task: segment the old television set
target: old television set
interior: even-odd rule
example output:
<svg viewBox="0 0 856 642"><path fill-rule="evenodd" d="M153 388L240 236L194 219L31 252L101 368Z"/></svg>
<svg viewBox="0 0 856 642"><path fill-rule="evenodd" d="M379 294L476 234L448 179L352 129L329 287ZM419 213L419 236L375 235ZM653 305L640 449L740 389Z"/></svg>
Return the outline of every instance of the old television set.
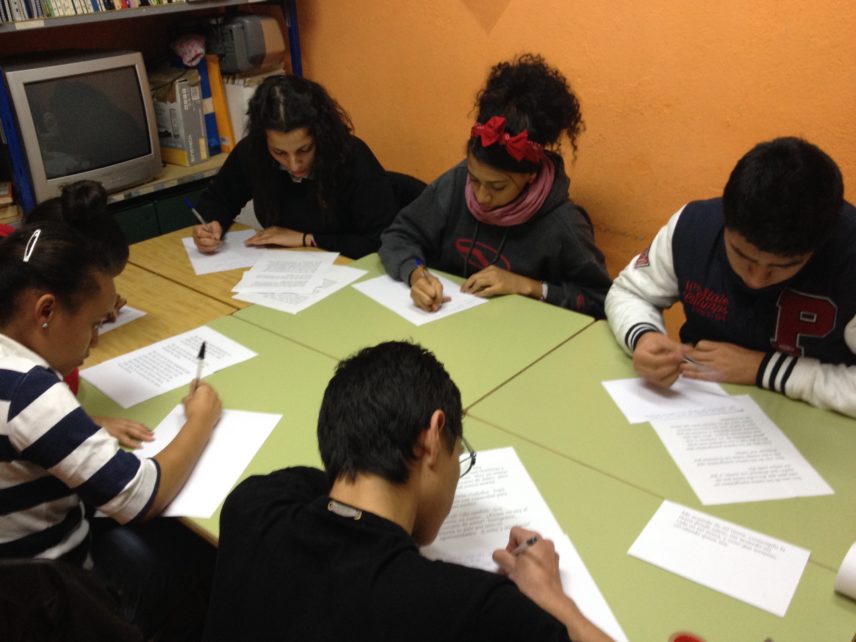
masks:
<svg viewBox="0 0 856 642"><path fill-rule="evenodd" d="M0 64L0 120L18 200L26 214L39 202L59 194L63 185L77 180L88 179L100 181L110 193L154 179L162 168L153 106L142 54L130 51L112 51L48 57Z"/></svg>

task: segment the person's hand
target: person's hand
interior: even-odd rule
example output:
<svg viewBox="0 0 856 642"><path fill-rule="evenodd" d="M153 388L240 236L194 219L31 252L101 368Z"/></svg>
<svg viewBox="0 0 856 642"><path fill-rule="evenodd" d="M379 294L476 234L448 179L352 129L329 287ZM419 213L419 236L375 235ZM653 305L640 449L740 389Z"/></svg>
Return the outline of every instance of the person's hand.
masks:
<svg viewBox="0 0 856 642"><path fill-rule="evenodd" d="M110 417L92 417L93 421L104 428L109 434L117 439L122 446L135 449L140 447L144 441L146 442L154 440L154 434L143 424L129 419Z"/></svg>
<svg viewBox="0 0 856 642"><path fill-rule="evenodd" d="M494 551L493 559L499 566L501 571L511 579L522 593L565 625L570 638L579 642L612 642L611 638L602 631L582 614L572 599L564 593L559 572L559 558L552 541L542 538L537 532L518 527L512 527L506 548ZM533 537L538 538L536 542L518 554L514 554L515 550Z"/></svg>
<svg viewBox="0 0 856 642"><path fill-rule="evenodd" d="M444 296L442 283L433 275L421 266L414 269L410 276L411 291L410 296L416 306L423 310L430 312L434 312L440 309L442 304L451 300L449 296Z"/></svg>
<svg viewBox="0 0 856 642"><path fill-rule="evenodd" d="M521 592L547 611L554 607L557 599L566 597L562 588L558 565L559 559L552 541L541 537L537 532L515 526L511 530L506 548L494 551L493 558L500 568L517 586ZM532 537L538 538L536 542L516 556L513 551Z"/></svg>
<svg viewBox="0 0 856 642"><path fill-rule="evenodd" d="M217 221L211 221L204 225L196 225L193 229L193 240L198 250L203 253L212 253L216 251L222 243L222 234L223 232L221 224Z"/></svg>
<svg viewBox="0 0 856 642"><path fill-rule="evenodd" d="M681 369L684 358L692 348L674 341L665 335L657 332L647 332L639 338L633 353L633 365L638 374L647 381L658 387L667 388L673 384L681 373Z"/></svg>
<svg viewBox="0 0 856 642"><path fill-rule="evenodd" d="M752 385L756 380L757 374L764 357L764 353L741 347L734 344L702 340L687 355L693 362L681 364L681 374L692 379Z"/></svg>
<svg viewBox="0 0 856 642"><path fill-rule="evenodd" d="M124 297L117 293L115 302L113 310L107 314L104 320L104 323L112 323L116 321L119 315L120 309L127 304L127 300Z"/></svg>
<svg viewBox="0 0 856 642"><path fill-rule="evenodd" d="M540 283L527 277L491 265L470 276L461 286L461 291L483 297L488 298L500 295L511 294L520 294L526 296L533 296L536 288L540 291Z"/></svg>
<svg viewBox="0 0 856 642"><path fill-rule="evenodd" d="M222 403L215 389L205 382L195 380L191 385L191 392L182 400L185 410L185 415L188 422L197 421L211 430L219 419L222 411Z"/></svg>
<svg viewBox="0 0 856 642"><path fill-rule="evenodd" d="M271 226L260 231L245 241L245 246L256 246L275 245L285 247L303 247L303 241L304 233L299 231L288 228L276 226Z"/></svg>

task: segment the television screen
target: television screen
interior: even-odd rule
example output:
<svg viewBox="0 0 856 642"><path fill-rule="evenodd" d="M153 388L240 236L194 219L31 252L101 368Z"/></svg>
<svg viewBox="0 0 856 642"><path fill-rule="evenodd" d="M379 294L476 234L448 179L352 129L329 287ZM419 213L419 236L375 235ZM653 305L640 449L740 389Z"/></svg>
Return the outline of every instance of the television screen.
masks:
<svg viewBox="0 0 856 642"><path fill-rule="evenodd" d="M151 153L151 144L143 99L134 66L130 66L28 83L25 89L34 119L37 140L47 180L110 166Z"/></svg>

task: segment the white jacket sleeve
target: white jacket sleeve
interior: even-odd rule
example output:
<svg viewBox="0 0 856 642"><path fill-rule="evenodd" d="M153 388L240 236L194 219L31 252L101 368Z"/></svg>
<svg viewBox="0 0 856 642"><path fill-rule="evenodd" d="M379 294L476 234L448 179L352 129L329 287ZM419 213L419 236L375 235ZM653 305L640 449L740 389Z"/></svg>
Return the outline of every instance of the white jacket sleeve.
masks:
<svg viewBox="0 0 856 642"><path fill-rule="evenodd" d="M798 357L780 352L774 352L766 356L759 369L757 386L784 393L789 397L805 401L820 408L833 410L852 417L856 417L856 366L822 363L816 359L804 357ZM845 327L844 335L845 341L851 352L856 353L856 316Z"/></svg>
<svg viewBox="0 0 856 642"><path fill-rule="evenodd" d="M679 300L678 283L674 268L672 245L673 233L683 206L657 234L648 249L633 258L616 278L607 295L605 305L606 316L617 341L631 355L638 339L646 332L654 331L666 334L662 311Z"/></svg>

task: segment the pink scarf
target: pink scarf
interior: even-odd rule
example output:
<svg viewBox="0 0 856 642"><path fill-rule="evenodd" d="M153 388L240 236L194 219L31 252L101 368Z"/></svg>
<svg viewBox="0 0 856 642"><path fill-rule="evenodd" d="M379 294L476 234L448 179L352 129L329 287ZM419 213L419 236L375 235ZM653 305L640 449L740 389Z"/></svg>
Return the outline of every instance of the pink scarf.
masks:
<svg viewBox="0 0 856 642"><path fill-rule="evenodd" d="M553 186L555 171L553 162L546 155L543 161L534 181L516 199L504 206L492 209L486 209L477 201L468 175L465 190L465 198L468 209L479 222L502 227L509 227L525 223L542 207Z"/></svg>

